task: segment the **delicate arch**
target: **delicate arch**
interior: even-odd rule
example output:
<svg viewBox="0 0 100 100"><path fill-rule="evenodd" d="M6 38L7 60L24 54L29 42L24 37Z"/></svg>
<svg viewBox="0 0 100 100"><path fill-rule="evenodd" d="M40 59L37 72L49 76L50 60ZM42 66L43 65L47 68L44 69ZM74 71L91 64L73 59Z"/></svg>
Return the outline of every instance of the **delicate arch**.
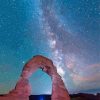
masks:
<svg viewBox="0 0 100 100"><path fill-rule="evenodd" d="M40 68L49 75L52 79L52 93L51 100L70 100L70 99L67 89L66 89L64 84L60 76L57 72L56 68L51 60L43 56L39 55L38 55L36 56L35 56L26 63L23 69L20 77L19 80L16 85L14 90L12 90L9 94L10 96L14 96L18 97L18 96L25 98L23 99L21 97L21 99L22 100L26 100L30 99L28 98L31 94L31 87L29 83L28 79L31 75L32 74L39 68ZM15 100L21 100L17 99Z"/></svg>

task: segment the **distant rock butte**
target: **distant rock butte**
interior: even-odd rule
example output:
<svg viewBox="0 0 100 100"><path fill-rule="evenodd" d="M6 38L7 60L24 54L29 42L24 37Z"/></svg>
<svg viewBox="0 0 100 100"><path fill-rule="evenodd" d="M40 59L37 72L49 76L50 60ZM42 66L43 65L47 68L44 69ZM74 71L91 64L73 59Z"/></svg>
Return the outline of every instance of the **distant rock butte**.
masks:
<svg viewBox="0 0 100 100"><path fill-rule="evenodd" d="M45 72L51 77L52 81L52 93L51 100L70 100L69 94L60 76L57 72L56 68L51 60L43 56L39 55L35 56L26 63L23 69L18 82L17 83L15 87L15 89L13 89L13 90L9 92L9 94L1 96L0 95L0 100L29 100L29 96L31 95L31 87L28 80L31 75L39 68L43 70Z"/></svg>

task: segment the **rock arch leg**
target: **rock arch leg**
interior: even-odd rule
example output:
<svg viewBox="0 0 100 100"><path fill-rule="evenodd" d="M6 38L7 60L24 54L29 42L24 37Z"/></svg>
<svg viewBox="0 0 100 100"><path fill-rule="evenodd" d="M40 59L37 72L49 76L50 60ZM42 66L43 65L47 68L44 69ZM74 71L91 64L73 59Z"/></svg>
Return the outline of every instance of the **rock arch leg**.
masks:
<svg viewBox="0 0 100 100"><path fill-rule="evenodd" d="M52 84L53 82L52 87L52 95L51 100L70 100L69 94L66 88L65 87L65 86L61 78L58 74L54 75L53 74L52 80Z"/></svg>

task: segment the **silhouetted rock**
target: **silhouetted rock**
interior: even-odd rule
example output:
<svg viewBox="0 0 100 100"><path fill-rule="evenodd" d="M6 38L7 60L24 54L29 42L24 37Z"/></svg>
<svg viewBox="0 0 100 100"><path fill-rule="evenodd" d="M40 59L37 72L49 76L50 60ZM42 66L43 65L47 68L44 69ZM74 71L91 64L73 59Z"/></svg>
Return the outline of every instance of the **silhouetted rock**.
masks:
<svg viewBox="0 0 100 100"><path fill-rule="evenodd" d="M98 93L97 95L91 94L81 93L77 93L79 94L73 94L69 96L73 99L71 100L100 100L100 94Z"/></svg>

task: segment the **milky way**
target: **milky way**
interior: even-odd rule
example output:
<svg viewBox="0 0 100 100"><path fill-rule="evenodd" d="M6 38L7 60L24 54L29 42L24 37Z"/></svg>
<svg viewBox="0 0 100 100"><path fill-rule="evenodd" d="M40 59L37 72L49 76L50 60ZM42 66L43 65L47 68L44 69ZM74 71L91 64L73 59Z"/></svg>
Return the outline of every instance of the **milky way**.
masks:
<svg viewBox="0 0 100 100"><path fill-rule="evenodd" d="M88 42L87 44L84 42L89 40L81 40L82 35L78 37L79 36L75 37L74 33L69 33L64 25L65 24L60 23L59 18L56 13L56 12L55 8L54 10L53 1L51 0L47 3L46 2L47 1L42 2L43 15L45 20L44 23L48 24L46 26L45 24L44 30L46 30L46 34L48 35L49 40L48 40L50 47L52 50L53 60L54 58L55 63L57 66L59 74L62 76L65 82L67 87L69 87L69 90L73 89L72 90L74 91L75 88L75 91L86 90L93 88L98 88L100 83L100 73L100 63L95 62L91 62L94 58L96 54L100 55L100 53L99 52L95 53L96 52L95 50L91 52L95 52L92 54L90 52L90 47L92 47L91 43L89 44ZM93 48L94 49L100 49L100 44L99 47ZM100 60L98 56L97 58L97 61ZM46 3L46 5L44 5L45 3ZM98 36L100 36L99 33ZM97 84L96 85L96 86L93 85ZM73 88L74 85L74 89L71 88ZM81 84L84 83L86 84ZM99 37L98 39L100 39ZM66 66L66 70L65 68Z"/></svg>
<svg viewBox="0 0 100 100"><path fill-rule="evenodd" d="M41 54L48 57L53 60L58 72L61 76L67 88L70 93L84 92L88 92L95 93L100 91L100 33L100 6L99 8L100 0L83 0L79 1L69 0L32 0L28 1L22 0L23 1L15 0L14 1L8 0L4 1L0 2L1 6L0 7L0 53L1 56L0 59L0 69L1 67L0 74L0 93L6 93L14 87L17 81L21 71L26 61L34 55ZM39 70L30 78L30 82L32 86L32 94L38 94L51 93L51 82L50 77L45 74L40 70ZM5 83L8 82L8 84Z"/></svg>

